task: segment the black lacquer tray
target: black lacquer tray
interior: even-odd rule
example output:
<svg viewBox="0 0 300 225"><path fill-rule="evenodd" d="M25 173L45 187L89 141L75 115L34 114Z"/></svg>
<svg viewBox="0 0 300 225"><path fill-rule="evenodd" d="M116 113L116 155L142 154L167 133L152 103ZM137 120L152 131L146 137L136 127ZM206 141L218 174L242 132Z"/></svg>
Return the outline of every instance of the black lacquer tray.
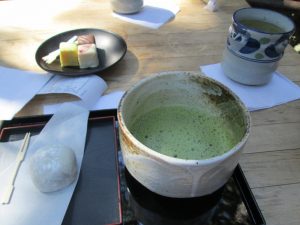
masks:
<svg viewBox="0 0 300 225"><path fill-rule="evenodd" d="M64 218L62 225L98 225L109 224L111 225L122 224L122 217L119 173L118 166L117 149L115 122L115 116L95 116L89 117L84 155L78 181ZM15 119L11 121L4 121L1 128L0 137L0 142L13 141L23 139L26 132L31 132L32 135L37 135L43 128L51 116L41 116L37 117L30 117Z"/></svg>
<svg viewBox="0 0 300 225"><path fill-rule="evenodd" d="M118 142L116 114L116 110L103 110L101 111L94 111L90 113L86 146L82 169L75 191L64 219L63 225L91 224L95 225L110 224L139 225L198 225L202 224L207 225L264 225L265 221L258 206L240 166L238 165L229 181L220 189L208 196L198 198L184 199L177 199L164 197L156 194L148 190L130 175L123 163L122 156ZM17 118L10 121L4 121L1 130L1 141L16 140L22 138L25 132L30 131L34 133L38 133L51 116L36 116L32 117Z"/></svg>

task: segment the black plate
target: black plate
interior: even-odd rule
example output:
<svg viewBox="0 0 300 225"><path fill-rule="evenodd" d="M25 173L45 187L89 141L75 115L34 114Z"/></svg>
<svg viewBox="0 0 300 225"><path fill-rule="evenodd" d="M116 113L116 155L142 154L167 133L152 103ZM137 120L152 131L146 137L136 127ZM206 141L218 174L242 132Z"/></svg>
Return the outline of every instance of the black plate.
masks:
<svg viewBox="0 0 300 225"><path fill-rule="evenodd" d="M126 53L127 49L126 43L122 37L118 35L104 30L87 28L88 29L81 29L73 30L61 33L52 37L41 44L37 50L35 58L37 63L40 67L46 71L57 74L64 75L73 76L86 75L102 71L112 66L118 62L123 58ZM64 42L68 40L74 36L84 35L86 34L92 34L95 36L98 55L99 61L99 66L95 68L80 69L79 67L61 67L60 64L59 57L52 63L47 65L41 58L47 55L51 52L59 48L59 43Z"/></svg>

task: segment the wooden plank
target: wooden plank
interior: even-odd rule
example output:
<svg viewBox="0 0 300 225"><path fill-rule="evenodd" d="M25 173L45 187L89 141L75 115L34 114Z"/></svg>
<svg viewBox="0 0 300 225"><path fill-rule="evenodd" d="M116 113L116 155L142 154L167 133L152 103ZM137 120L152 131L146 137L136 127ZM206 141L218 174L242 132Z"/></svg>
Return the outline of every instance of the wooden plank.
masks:
<svg viewBox="0 0 300 225"><path fill-rule="evenodd" d="M300 225L300 191L299 193L300 188L300 184L298 183L296 184L284 185L280 186L276 186L261 188L257 188L253 189L254 194L260 208L268 225Z"/></svg>
<svg viewBox="0 0 300 225"><path fill-rule="evenodd" d="M249 183L252 188L256 188L281 185L288 184L300 183L300 148L296 148L298 149L288 150L274 151L246 154L248 153L243 154L240 160L240 163ZM300 195L300 188L299 193Z"/></svg>
<svg viewBox="0 0 300 225"><path fill-rule="evenodd" d="M277 123L287 123L300 122L300 116L298 112L299 112L300 108L300 100L296 100L289 103L279 105L279 106L274 107L267 109L256 111L251 113L252 124L255 126L258 125L263 125Z"/></svg>
<svg viewBox="0 0 300 225"><path fill-rule="evenodd" d="M290 149L295 149L300 148L300 125L299 121L294 123L277 123L265 125L258 125L252 126L249 138L244 148L244 152L247 153L263 152L279 150Z"/></svg>
<svg viewBox="0 0 300 225"><path fill-rule="evenodd" d="M285 75L286 76L290 79L294 81L300 81L300 72L298 67L296 66L294 67L286 65L280 65L278 69L278 71Z"/></svg>

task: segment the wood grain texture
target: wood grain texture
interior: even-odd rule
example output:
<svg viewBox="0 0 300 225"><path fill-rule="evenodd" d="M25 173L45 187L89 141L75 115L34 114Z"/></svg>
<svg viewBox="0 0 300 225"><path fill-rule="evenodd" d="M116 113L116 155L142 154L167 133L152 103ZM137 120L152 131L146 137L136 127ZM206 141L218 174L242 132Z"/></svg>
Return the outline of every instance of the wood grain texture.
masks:
<svg viewBox="0 0 300 225"><path fill-rule="evenodd" d="M276 123L272 124L252 126L250 136L248 140L244 149L246 153L261 152L274 151L278 150L293 149L297 149L300 145L300 138L299 133L300 127L300 123Z"/></svg>
<svg viewBox="0 0 300 225"><path fill-rule="evenodd" d="M181 10L173 20L159 29L155 30L122 21L112 16L112 12L108 1L92 0L81 1L77 0L47 0L41 1L29 0L27 1L0 1L0 65L19 69L43 72L36 63L34 58L36 50L42 42L54 35L69 30L81 28L95 28L108 30L122 36L128 44L128 51L122 61L113 67L98 74L109 84L108 92L116 90L125 90L139 80L157 72L175 70L199 71L201 65L216 63L221 61L232 13L239 8L247 7L246 1L236 0L225 1L225 5L217 12L210 12L204 9L204 4L199 0L178 0ZM240 163L266 220L269 225L300 225L300 100L298 100L268 109L251 112L252 125L251 134L244 150ZM292 48L288 46L277 70L299 85L300 81L300 55L295 53ZM26 107L19 112L17 116L41 115L43 106L59 102L72 101L74 97L66 95L36 96ZM32 3L36 7L27 7Z"/></svg>
<svg viewBox="0 0 300 225"><path fill-rule="evenodd" d="M266 220L266 225L295 225L299 224L300 199L299 191L300 187L299 183L294 184L274 186L259 188L253 189L254 194Z"/></svg>
<svg viewBox="0 0 300 225"><path fill-rule="evenodd" d="M272 186L288 185L291 184L300 183L300 172L299 174L300 166L300 149L293 149L291 150L275 151L263 152L251 154L244 154L240 161L240 163L247 177L249 182L253 188L258 188Z"/></svg>

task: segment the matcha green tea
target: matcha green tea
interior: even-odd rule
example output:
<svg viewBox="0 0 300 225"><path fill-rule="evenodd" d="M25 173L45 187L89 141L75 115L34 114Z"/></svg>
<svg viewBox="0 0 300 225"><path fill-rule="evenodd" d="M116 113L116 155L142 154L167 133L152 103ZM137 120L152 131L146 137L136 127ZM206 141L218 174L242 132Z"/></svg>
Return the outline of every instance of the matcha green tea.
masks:
<svg viewBox="0 0 300 225"><path fill-rule="evenodd" d="M242 19L238 21L245 26L251 28L251 29L255 29L263 32L270 33L280 33L284 32L284 30L278 26L274 24L263 21L251 19Z"/></svg>
<svg viewBox="0 0 300 225"><path fill-rule="evenodd" d="M219 116L214 115L202 112L201 110L194 108L189 108L181 106L167 106L152 110L138 117L129 127L129 129L134 136L142 143L153 150L169 156L184 159L205 159L225 153L237 144L243 134L235 134L234 129L230 126L229 122Z"/></svg>

